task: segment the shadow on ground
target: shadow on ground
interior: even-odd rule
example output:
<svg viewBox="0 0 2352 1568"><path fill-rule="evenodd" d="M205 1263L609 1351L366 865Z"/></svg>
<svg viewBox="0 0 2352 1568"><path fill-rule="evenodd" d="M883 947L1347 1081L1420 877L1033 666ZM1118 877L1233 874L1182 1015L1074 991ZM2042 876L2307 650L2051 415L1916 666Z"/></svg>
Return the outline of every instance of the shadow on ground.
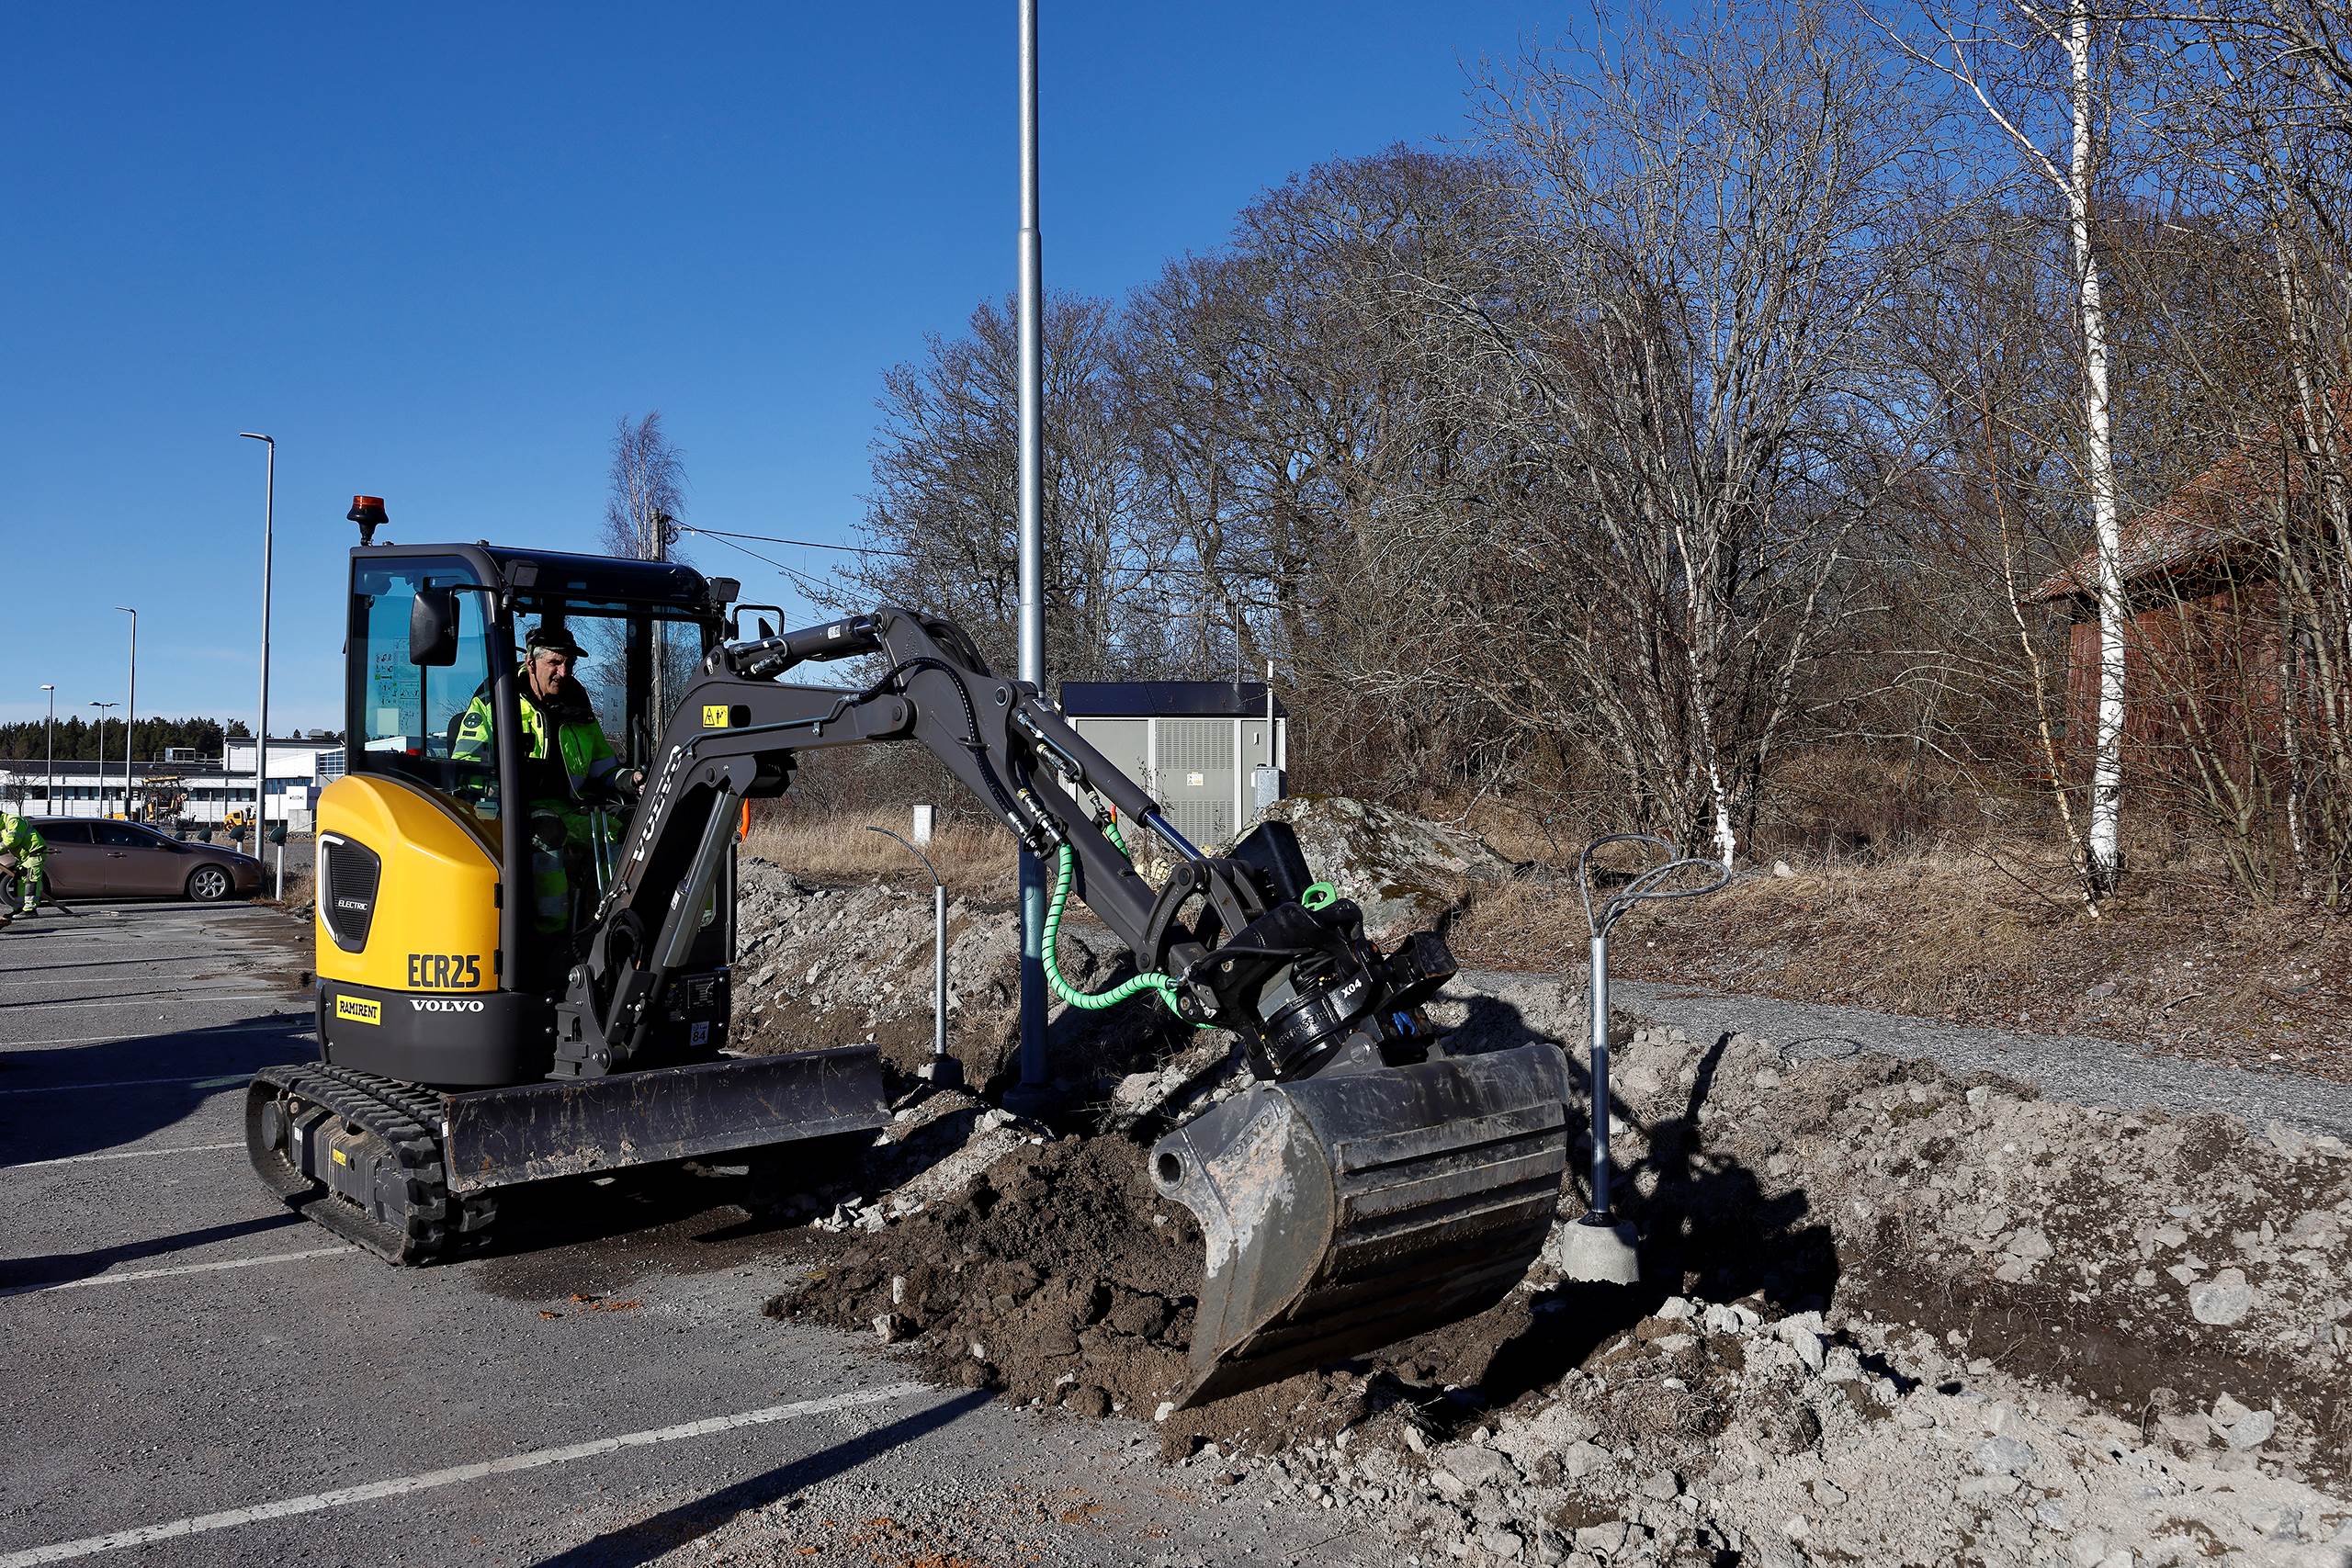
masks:
<svg viewBox="0 0 2352 1568"><path fill-rule="evenodd" d="M809 1488L950 1424L989 1400L989 1394L976 1391L955 1397L709 1495L669 1508L644 1520L608 1532L543 1561L539 1568L636 1568L698 1540L734 1518Z"/></svg>
<svg viewBox="0 0 2352 1568"><path fill-rule="evenodd" d="M286 1213L237 1221L75 1253L60 1253L0 1261L0 1296L21 1294L105 1273L120 1264L164 1258L219 1242L301 1224L299 1215Z"/></svg>
<svg viewBox="0 0 2352 1568"><path fill-rule="evenodd" d="M174 1125L217 1096L242 1096L245 1081L265 1066L316 1059L310 1016L263 1014L216 1026L50 1048L11 1049L0 1043L0 1164L22 1165L118 1148Z"/></svg>
<svg viewBox="0 0 2352 1568"><path fill-rule="evenodd" d="M1617 1218L1633 1223L1641 1238L1639 1285L1564 1282L1494 1313L1506 1320L1517 1310L1519 1326L1467 1349L1431 1337L1439 1363L1451 1348L1457 1380L1476 1382L1478 1407L1498 1407L1553 1382L1677 1294L1712 1303L1759 1298L1776 1314L1827 1307L1838 1290L1841 1270L1830 1226L1815 1218L1804 1189L1769 1191L1758 1172L1710 1145L1701 1120L1731 1035L1726 1032L1702 1053L1690 1093L1675 1115L1645 1123L1623 1099L1611 1094L1612 1190ZM1515 1004L1477 997L1456 1037L1461 1049L1478 1053L1532 1043L1559 1044L1557 1036L1538 1031ZM1591 1156L1589 1063L1583 1052L1571 1051L1568 1116L1571 1199L1584 1203ZM1426 1402L1426 1391L1397 1389L1385 1397Z"/></svg>

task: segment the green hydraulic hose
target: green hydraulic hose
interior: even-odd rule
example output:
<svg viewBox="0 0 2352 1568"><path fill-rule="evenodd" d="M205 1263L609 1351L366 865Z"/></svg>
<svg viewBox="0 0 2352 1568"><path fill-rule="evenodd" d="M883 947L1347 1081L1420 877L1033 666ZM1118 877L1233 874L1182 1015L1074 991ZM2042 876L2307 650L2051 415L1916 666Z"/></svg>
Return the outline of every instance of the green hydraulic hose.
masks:
<svg viewBox="0 0 2352 1568"><path fill-rule="evenodd" d="M1056 879L1046 913L1042 936L1044 973L1054 994L1068 1005L1091 1011L1114 1006L1146 989L1157 990L1171 1011L1177 1010L1177 981L1170 976L1155 972L1141 972L1106 991L1091 994L1082 993L1066 980L1059 969L1057 956L1058 926L1070 890L1074 856L1068 841L1057 846Z"/></svg>
<svg viewBox="0 0 2352 1568"><path fill-rule="evenodd" d="M1091 1011L1114 1006L1146 989L1156 990L1171 1011L1179 1011L1177 1000L1178 983L1172 976L1158 972L1141 972L1106 991L1091 994L1080 992L1060 972L1057 957L1058 925L1069 894L1075 856L1067 840L1057 847L1056 881L1047 906L1042 932L1043 969L1052 992L1068 1005ZM1320 909L1338 900L1338 889L1329 883L1317 882L1302 893L1300 903L1311 909ZM1102 832L1125 857L1133 859L1114 818L1106 817L1100 822Z"/></svg>

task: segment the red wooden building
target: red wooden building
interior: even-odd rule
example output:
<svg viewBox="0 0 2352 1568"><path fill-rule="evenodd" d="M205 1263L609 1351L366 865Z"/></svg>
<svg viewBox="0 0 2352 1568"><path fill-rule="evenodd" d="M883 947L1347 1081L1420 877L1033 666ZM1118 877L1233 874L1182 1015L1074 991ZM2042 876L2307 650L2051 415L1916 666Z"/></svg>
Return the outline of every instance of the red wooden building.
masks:
<svg viewBox="0 0 2352 1568"><path fill-rule="evenodd" d="M2278 591L2282 497L2288 509L2283 530L2311 526L2295 454L2274 428L2124 523L2120 541L2127 599L2125 739L2127 765L2145 775L2185 768L2194 776L2218 763L2241 782L2271 773L2264 764L2282 740L2282 694L2289 689L2290 646ZM2071 760L2085 766L2097 734L2100 639L2096 596L2097 557L2087 554L2035 590L2030 598L2060 608L2069 623L2066 714Z"/></svg>

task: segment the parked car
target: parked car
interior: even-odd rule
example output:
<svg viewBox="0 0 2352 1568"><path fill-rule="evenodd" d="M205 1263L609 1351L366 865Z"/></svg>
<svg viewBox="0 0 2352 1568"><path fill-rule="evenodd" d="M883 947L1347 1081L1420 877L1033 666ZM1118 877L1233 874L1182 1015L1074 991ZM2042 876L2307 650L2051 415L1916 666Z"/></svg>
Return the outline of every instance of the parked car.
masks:
<svg viewBox="0 0 2352 1568"><path fill-rule="evenodd" d="M48 818L31 819L48 843L47 874L51 889L60 899L99 897L185 897L201 904L253 895L262 886L262 862L225 847L182 840L141 824L108 819Z"/></svg>

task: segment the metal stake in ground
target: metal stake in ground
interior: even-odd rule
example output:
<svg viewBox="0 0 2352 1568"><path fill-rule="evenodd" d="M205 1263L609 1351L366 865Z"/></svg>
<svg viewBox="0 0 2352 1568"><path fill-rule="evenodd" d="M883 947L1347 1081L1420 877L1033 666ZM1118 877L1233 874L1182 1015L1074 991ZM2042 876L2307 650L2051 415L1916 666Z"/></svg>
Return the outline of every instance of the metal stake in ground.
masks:
<svg viewBox="0 0 2352 1568"><path fill-rule="evenodd" d="M1578 876L1590 931L1590 1124L1592 1143L1589 1210L1558 1237L1551 1260L1568 1280L1624 1284L1638 1283L1637 1235L1633 1225L1615 1221L1611 1198L1609 1059L1611 1051L1608 949L1610 929L1637 904L1647 899L1691 897L1716 891L1730 881L1729 866L1711 859L1682 856L1671 841L1648 834L1613 834L1592 840L1579 859ZM1595 911L1589 865L1596 852L1621 841L1658 847L1673 858L1634 874ZM1711 881L1671 889L1664 885L1681 873L1701 867L1712 874Z"/></svg>
<svg viewBox="0 0 2352 1568"><path fill-rule="evenodd" d="M942 1087L961 1088L966 1080L960 1062L948 1054L946 1043L947 984L946 894L944 883L923 852L907 839L886 828L870 825L865 829L898 841L917 857L933 882L934 967L933 987L934 1026L932 1061L917 1071L920 1077Z"/></svg>

